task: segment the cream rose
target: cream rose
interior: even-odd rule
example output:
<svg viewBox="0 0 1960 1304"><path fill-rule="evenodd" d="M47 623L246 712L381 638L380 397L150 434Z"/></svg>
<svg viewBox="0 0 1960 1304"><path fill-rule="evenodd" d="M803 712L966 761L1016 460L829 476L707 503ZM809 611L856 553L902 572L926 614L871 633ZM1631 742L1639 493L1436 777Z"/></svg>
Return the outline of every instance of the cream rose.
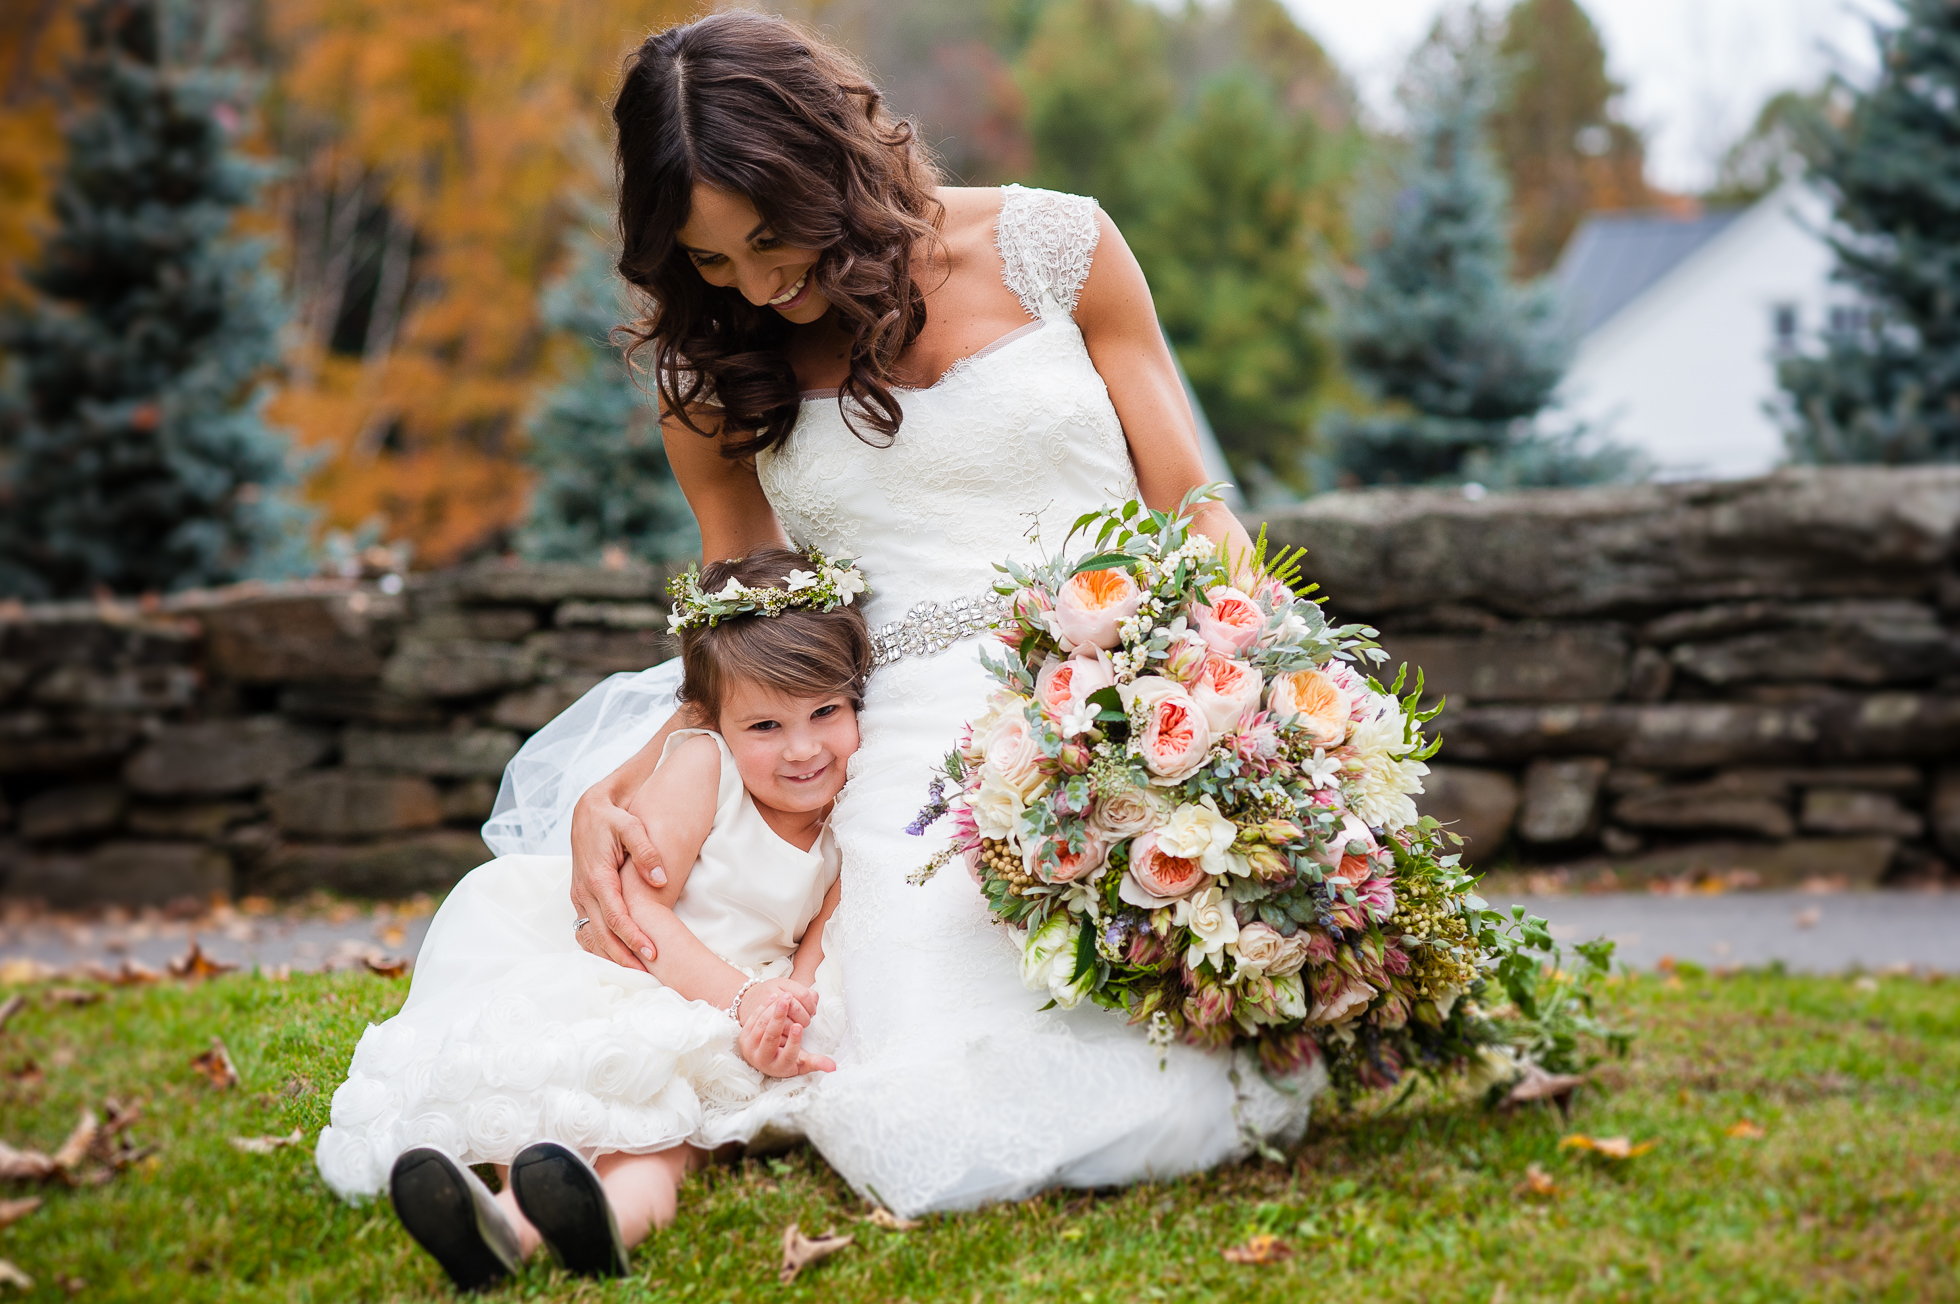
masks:
<svg viewBox="0 0 1960 1304"><path fill-rule="evenodd" d="M1168 855L1197 860L1208 875L1220 876L1230 872L1229 849L1238 836L1237 826L1217 811L1215 799L1206 795L1199 803L1184 803L1177 806L1157 834L1156 845Z"/></svg>
<svg viewBox="0 0 1960 1304"><path fill-rule="evenodd" d="M1306 731L1314 744L1323 747L1337 747L1347 738L1352 700L1331 675L1322 670L1310 669L1280 674L1274 677L1268 696L1268 707L1278 716L1293 719L1293 723Z"/></svg>
<svg viewBox="0 0 1960 1304"><path fill-rule="evenodd" d="M980 837L991 839L1014 839L1022 813L1025 809L1025 799L1021 791L1011 786L990 771L983 770L981 786L969 798L969 809Z"/></svg>
<svg viewBox="0 0 1960 1304"><path fill-rule="evenodd" d="M1194 939L1186 954L1186 964L1195 969L1205 958L1218 955L1227 944L1235 942L1240 930L1233 910L1218 887L1210 887L1178 903L1175 916L1176 924L1190 929Z"/></svg>
<svg viewBox="0 0 1960 1304"><path fill-rule="evenodd" d="M1122 900L1146 909L1152 909L1168 905L1211 881L1197 860L1173 855L1161 849L1157 832L1148 832L1130 842L1129 866L1118 893Z"/></svg>
<svg viewBox="0 0 1960 1304"><path fill-rule="evenodd" d="M1279 932L1263 922L1256 921L1242 927L1232 949L1238 959L1239 972L1264 973L1278 956L1281 944L1285 939Z"/></svg>
<svg viewBox="0 0 1960 1304"><path fill-rule="evenodd" d="M1063 584L1051 619L1058 638L1066 652L1082 646L1113 648L1119 644L1118 624L1137 612L1145 595L1133 579L1120 569L1079 572Z"/></svg>
<svg viewBox="0 0 1960 1304"><path fill-rule="evenodd" d="M1112 843L1144 833L1160 824L1169 812L1169 802L1154 790L1143 788L1133 788L1107 795L1099 795L1087 818L1087 822L1092 830Z"/></svg>
<svg viewBox="0 0 1960 1304"><path fill-rule="evenodd" d="M1192 625L1214 652L1227 657L1236 657L1257 643L1266 621L1266 614L1253 599L1236 588L1216 586L1206 592L1207 605L1194 603L1189 612Z"/></svg>
<svg viewBox="0 0 1960 1304"><path fill-rule="evenodd" d="M1191 687L1191 696L1205 716L1214 737L1221 737L1235 730L1245 713L1259 710L1263 687L1263 677L1258 670L1242 662L1212 653L1206 657L1203 669Z"/></svg>
<svg viewBox="0 0 1960 1304"><path fill-rule="evenodd" d="M1043 780L1037 764L1043 757L1026 716L1019 712L1002 713L986 742L987 754L982 774L995 778L1024 797L1036 789Z"/></svg>

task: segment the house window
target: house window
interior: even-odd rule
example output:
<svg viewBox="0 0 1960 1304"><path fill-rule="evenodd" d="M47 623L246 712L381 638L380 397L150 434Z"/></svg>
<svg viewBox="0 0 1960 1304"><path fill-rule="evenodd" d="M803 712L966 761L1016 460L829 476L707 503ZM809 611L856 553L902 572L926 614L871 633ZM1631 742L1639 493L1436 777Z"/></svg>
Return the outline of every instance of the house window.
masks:
<svg viewBox="0 0 1960 1304"><path fill-rule="evenodd" d="M1794 304L1785 303L1772 306L1773 349L1779 355L1791 354L1797 351L1800 322L1799 308Z"/></svg>
<svg viewBox="0 0 1960 1304"><path fill-rule="evenodd" d="M1838 337L1850 337L1864 333L1869 327L1868 313L1861 305L1837 305L1829 310L1829 333Z"/></svg>

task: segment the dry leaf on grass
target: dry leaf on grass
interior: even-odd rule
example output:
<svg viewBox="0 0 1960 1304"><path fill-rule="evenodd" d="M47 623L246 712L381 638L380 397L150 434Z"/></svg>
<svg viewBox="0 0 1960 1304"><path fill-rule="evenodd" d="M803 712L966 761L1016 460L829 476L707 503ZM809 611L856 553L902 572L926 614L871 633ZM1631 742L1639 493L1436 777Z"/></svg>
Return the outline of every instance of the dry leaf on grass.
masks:
<svg viewBox="0 0 1960 1304"><path fill-rule="evenodd" d="M282 1148L299 1145L304 1141L304 1130L296 1128L285 1136L233 1137L229 1139L231 1145L242 1152L254 1154L268 1154Z"/></svg>
<svg viewBox="0 0 1960 1304"><path fill-rule="evenodd" d="M1221 1252L1228 1262L1263 1266L1279 1262L1291 1257L1295 1252L1289 1244L1275 1236L1261 1233L1251 1236L1243 1245L1228 1247Z"/></svg>
<svg viewBox="0 0 1960 1304"><path fill-rule="evenodd" d="M0 1141L0 1181L40 1181L52 1176L60 1170L52 1158L41 1152L33 1150L18 1150Z"/></svg>
<svg viewBox="0 0 1960 1304"><path fill-rule="evenodd" d="M93 979L119 986L131 986L157 982L163 977L160 973L138 962L125 958L117 969L111 970L97 964L85 965L82 972Z"/></svg>
<svg viewBox="0 0 1960 1304"><path fill-rule="evenodd" d="M862 1220L889 1231L903 1232L916 1229L922 1225L918 1220L899 1217L887 1209L881 1207L872 1209Z"/></svg>
<svg viewBox="0 0 1960 1304"><path fill-rule="evenodd" d="M47 993L48 1000L52 1003L80 1006L84 1006L96 1003L105 999L105 994L98 990L79 988L60 987L50 989Z"/></svg>
<svg viewBox="0 0 1960 1304"><path fill-rule="evenodd" d="M792 1282L805 1267L844 1249L853 1243L854 1237L847 1235L838 1236L833 1230L814 1238L803 1236L797 1223L792 1223L785 1229L782 1239L782 1261L778 1281L783 1285Z"/></svg>
<svg viewBox="0 0 1960 1304"><path fill-rule="evenodd" d="M1582 1075L1552 1074L1537 1064L1526 1063L1522 1077L1505 1096L1503 1103L1505 1107L1514 1107L1522 1104L1550 1100L1558 1106L1562 1115L1568 1113L1573 1092L1586 1081Z"/></svg>
<svg viewBox="0 0 1960 1304"><path fill-rule="evenodd" d="M222 1090L237 1086L240 1078L222 1038L212 1037L211 1049L193 1059L192 1066L207 1078L215 1088Z"/></svg>
<svg viewBox="0 0 1960 1304"><path fill-rule="evenodd" d="M0 1200L0 1228L4 1228L36 1211L43 1203L40 1197L28 1197L19 1199Z"/></svg>
<svg viewBox="0 0 1960 1304"><path fill-rule="evenodd" d="M362 956L363 965L371 972L380 976L390 978L400 977L409 971L413 962L407 958L379 957L371 954Z"/></svg>
<svg viewBox="0 0 1960 1304"><path fill-rule="evenodd" d="M1656 1148L1657 1142L1633 1143L1625 1136L1595 1138L1582 1134L1573 1134L1560 1139L1560 1148L1587 1151L1611 1160L1625 1160L1640 1156Z"/></svg>
<svg viewBox="0 0 1960 1304"><path fill-rule="evenodd" d="M8 1260L0 1259L0 1285L13 1286L23 1290L31 1290L34 1284L33 1279Z"/></svg>
<svg viewBox="0 0 1960 1304"><path fill-rule="evenodd" d="M1750 1120L1743 1119L1725 1129L1725 1135L1734 1138L1752 1140L1762 1139L1766 1134L1765 1130L1759 1125Z"/></svg>
<svg viewBox="0 0 1960 1304"><path fill-rule="evenodd" d="M15 957L0 962L0 985L15 986L38 982L55 975L56 970L42 962L27 957Z"/></svg>
<svg viewBox="0 0 1960 1304"><path fill-rule="evenodd" d="M56 1165L64 1171L72 1174L90 1154L95 1147L101 1130L101 1123L93 1111L84 1108L80 1112L77 1124L52 1157Z"/></svg>
<svg viewBox="0 0 1960 1304"><path fill-rule="evenodd" d="M25 996L17 993L0 1004L0 1031L4 1031L10 1021L27 1003Z"/></svg>
<svg viewBox="0 0 1960 1304"><path fill-rule="evenodd" d="M1538 1198L1555 1198L1559 1193L1555 1180L1536 1162L1532 1162L1528 1166L1523 1179L1515 1189L1520 1196Z"/></svg>
<svg viewBox="0 0 1960 1304"><path fill-rule="evenodd" d="M181 978L199 979L237 970L239 966L234 963L218 961L203 951L198 940L193 937L190 951L185 955L169 962L168 967L170 975Z"/></svg>

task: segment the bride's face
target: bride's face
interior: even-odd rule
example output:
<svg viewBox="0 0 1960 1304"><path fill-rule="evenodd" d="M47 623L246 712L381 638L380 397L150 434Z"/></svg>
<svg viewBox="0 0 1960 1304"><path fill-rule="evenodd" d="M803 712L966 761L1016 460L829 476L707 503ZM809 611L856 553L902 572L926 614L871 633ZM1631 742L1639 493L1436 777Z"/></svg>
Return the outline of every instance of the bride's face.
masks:
<svg viewBox="0 0 1960 1304"><path fill-rule="evenodd" d="M729 683L722 694L718 723L746 788L758 803L785 812L807 813L820 810L834 800L846 780L846 762L860 744L856 716L851 699L841 695L810 697L788 695L761 683L743 680Z"/></svg>
<svg viewBox="0 0 1960 1304"><path fill-rule="evenodd" d="M734 288L756 306L769 306L795 324L808 324L821 318L830 306L817 288L813 273L820 251L791 246L778 239L747 197L699 184L694 187L689 218L678 234L678 241L704 279L716 286Z"/></svg>

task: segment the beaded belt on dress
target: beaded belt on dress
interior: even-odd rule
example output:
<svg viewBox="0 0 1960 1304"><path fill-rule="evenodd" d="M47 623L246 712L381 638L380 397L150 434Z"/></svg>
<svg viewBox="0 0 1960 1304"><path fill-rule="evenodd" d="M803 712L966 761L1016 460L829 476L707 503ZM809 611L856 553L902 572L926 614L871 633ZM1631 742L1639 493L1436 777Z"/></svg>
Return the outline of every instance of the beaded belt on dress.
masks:
<svg viewBox="0 0 1960 1304"><path fill-rule="evenodd" d="M886 624L871 631L875 665L888 665L907 656L925 655L941 651L966 638L996 628L1005 609L1005 598L990 594L981 598L957 598L946 603L923 601L914 605L903 620Z"/></svg>

